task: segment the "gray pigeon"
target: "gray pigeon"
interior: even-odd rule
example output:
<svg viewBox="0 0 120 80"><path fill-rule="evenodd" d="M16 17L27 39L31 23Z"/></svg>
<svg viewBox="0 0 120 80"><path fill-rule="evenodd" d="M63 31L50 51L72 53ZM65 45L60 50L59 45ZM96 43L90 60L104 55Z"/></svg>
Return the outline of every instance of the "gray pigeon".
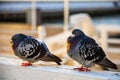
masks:
<svg viewBox="0 0 120 80"><path fill-rule="evenodd" d="M72 35L68 37L67 42L67 52L70 57L74 60L83 65L84 67L89 68L93 66L95 64L97 64L101 66L103 70L109 70L109 68L116 69L117 69L117 66L113 63L106 57L105 53L101 47L97 44L95 40L87 36L79 29L75 29L72 31ZM80 69L84 70L83 68Z"/></svg>
<svg viewBox="0 0 120 80"><path fill-rule="evenodd" d="M32 63L40 60L45 61L55 62L59 65L61 65L62 60L58 57L50 53L50 52L46 45L42 40L38 40L30 36L29 36L22 34L15 34L11 39L12 41L11 42L13 43L12 47L15 54L15 55L24 60L30 62L28 63ZM23 66L27 66L31 64L22 64Z"/></svg>

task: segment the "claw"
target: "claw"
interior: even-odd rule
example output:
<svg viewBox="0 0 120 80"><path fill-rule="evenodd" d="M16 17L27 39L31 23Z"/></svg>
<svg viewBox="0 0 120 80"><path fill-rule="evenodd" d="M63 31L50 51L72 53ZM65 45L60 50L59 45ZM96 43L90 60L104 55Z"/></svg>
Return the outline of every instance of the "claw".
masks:
<svg viewBox="0 0 120 80"><path fill-rule="evenodd" d="M24 62L20 65L26 67L28 66L30 66L33 65L29 62Z"/></svg>
<svg viewBox="0 0 120 80"><path fill-rule="evenodd" d="M90 71L90 69L86 68L82 66L83 67L78 68L74 68L74 70L83 71L88 72L86 71Z"/></svg>

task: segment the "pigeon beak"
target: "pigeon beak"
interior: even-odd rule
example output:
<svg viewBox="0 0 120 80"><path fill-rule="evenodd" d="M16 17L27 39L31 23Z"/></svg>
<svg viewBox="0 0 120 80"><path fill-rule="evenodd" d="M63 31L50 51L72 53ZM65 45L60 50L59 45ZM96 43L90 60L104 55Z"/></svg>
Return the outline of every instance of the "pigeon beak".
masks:
<svg viewBox="0 0 120 80"><path fill-rule="evenodd" d="M13 42L14 41L10 41L11 45Z"/></svg>

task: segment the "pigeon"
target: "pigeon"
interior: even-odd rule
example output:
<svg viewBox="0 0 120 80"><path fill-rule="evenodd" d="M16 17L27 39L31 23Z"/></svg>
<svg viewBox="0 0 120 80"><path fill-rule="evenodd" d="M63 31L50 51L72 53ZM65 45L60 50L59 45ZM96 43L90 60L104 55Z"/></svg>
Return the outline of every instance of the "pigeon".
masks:
<svg viewBox="0 0 120 80"><path fill-rule="evenodd" d="M28 62L22 63L22 66L26 66L33 65L31 64L40 60L45 61L54 62L58 64L59 65L61 65L62 60L58 57L52 54L51 53L48 48L46 44L43 42L45 41L39 40L31 36L26 35L21 33L13 35L11 39L12 46L13 52L14 50L15 55L24 60Z"/></svg>
<svg viewBox="0 0 120 80"><path fill-rule="evenodd" d="M79 29L75 29L72 31L72 35L70 35L67 39L67 52L69 57L76 61L80 64L82 64L82 67L80 68L74 68L77 69L80 71L87 71L91 70L87 68L90 68L96 64L101 66L102 70L109 70L110 68L113 69L117 69L117 65L112 62L107 58L105 53L102 48L98 45L94 39L86 35L85 34L84 32Z"/></svg>

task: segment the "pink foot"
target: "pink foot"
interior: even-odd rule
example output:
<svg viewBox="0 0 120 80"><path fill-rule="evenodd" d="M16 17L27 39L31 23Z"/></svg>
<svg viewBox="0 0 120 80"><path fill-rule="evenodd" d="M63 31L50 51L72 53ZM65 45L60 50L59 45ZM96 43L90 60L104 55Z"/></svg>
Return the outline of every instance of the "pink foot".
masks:
<svg viewBox="0 0 120 80"><path fill-rule="evenodd" d="M74 70L83 71L88 72L86 71L90 71L90 69L86 68L82 66L83 67L78 68L74 68Z"/></svg>
<svg viewBox="0 0 120 80"><path fill-rule="evenodd" d="M30 66L33 65L29 62L24 62L20 65L26 67L28 66Z"/></svg>

